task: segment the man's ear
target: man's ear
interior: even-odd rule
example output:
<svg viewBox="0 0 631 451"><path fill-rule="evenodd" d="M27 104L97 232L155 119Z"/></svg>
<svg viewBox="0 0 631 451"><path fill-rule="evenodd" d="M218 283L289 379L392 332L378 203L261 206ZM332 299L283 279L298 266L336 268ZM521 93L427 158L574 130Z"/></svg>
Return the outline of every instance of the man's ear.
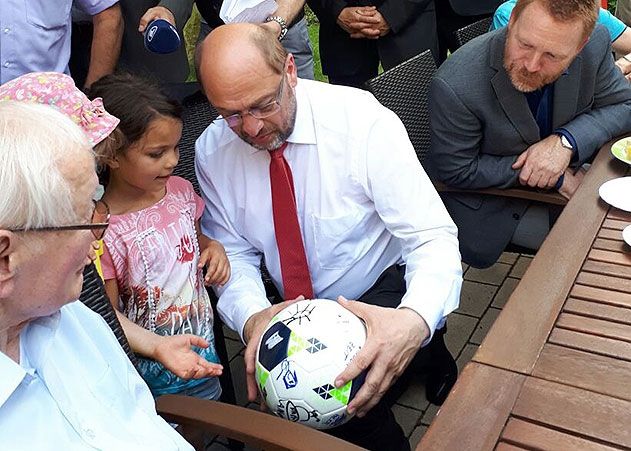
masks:
<svg viewBox="0 0 631 451"><path fill-rule="evenodd" d="M9 287L11 281L15 275L14 260L14 255L17 237L14 233L9 231L0 229L0 299L6 296L6 291Z"/></svg>

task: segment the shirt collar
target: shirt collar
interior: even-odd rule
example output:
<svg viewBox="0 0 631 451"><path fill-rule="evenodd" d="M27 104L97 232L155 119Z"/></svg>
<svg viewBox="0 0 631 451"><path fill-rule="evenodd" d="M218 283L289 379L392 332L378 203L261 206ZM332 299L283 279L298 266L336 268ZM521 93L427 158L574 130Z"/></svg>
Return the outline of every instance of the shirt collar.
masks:
<svg viewBox="0 0 631 451"><path fill-rule="evenodd" d="M298 83L295 90L296 101L297 105L296 112L296 118L293 132L291 134L286 141L297 144L316 144L316 137L313 114L312 113L310 100L305 86L306 82L298 78Z"/></svg>
<svg viewBox="0 0 631 451"><path fill-rule="evenodd" d="M2 406L17 388L25 377L27 373L25 369L2 352L0 352L0 373L2 376L0 379L0 408Z"/></svg>
<svg viewBox="0 0 631 451"><path fill-rule="evenodd" d="M52 338L58 327L60 322L61 313L58 311L49 316L35 319L28 323L20 333L20 358L23 364L21 365L14 361L5 354L0 351L0 373L2 376L0 379L0 407L4 404L11 395L15 391L27 374L33 374L33 368L37 368L40 364L42 359L46 356L52 343ZM29 368L24 367L26 361Z"/></svg>

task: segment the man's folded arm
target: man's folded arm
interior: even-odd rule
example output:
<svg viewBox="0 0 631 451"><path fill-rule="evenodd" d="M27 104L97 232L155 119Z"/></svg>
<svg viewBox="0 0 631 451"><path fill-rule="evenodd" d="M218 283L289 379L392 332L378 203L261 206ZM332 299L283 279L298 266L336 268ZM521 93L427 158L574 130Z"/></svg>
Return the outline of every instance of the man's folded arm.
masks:
<svg viewBox="0 0 631 451"><path fill-rule="evenodd" d="M518 173L511 167L518 156L514 155L502 156L498 155L480 154L480 145L483 136L482 123L445 81L435 76L430 86L429 99L431 146L424 165L431 177L452 187L468 189L480 189L492 187L506 188L518 185Z"/></svg>

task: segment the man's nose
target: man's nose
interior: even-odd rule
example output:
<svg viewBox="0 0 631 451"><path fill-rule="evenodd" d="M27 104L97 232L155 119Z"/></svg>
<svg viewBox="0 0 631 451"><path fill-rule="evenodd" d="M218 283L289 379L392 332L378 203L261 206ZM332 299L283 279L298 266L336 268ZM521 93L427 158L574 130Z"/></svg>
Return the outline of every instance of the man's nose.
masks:
<svg viewBox="0 0 631 451"><path fill-rule="evenodd" d="M536 72L540 70L541 68L541 55L537 53L534 52L528 56L525 60L525 64L524 65L526 69L529 72Z"/></svg>
<svg viewBox="0 0 631 451"><path fill-rule="evenodd" d="M261 120L254 117L247 113L242 115L242 128L244 132L248 135L252 137L256 137L260 131L263 126L263 122Z"/></svg>

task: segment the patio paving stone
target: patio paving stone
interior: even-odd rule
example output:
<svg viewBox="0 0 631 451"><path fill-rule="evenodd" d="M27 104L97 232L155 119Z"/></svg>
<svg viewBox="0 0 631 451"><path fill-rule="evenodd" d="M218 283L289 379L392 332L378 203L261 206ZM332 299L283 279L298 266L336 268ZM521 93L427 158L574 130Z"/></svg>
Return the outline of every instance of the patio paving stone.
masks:
<svg viewBox="0 0 631 451"><path fill-rule="evenodd" d="M533 258L532 256L520 255L511 272L510 273L510 277L514 277L519 278L523 277L524 274L531 262Z"/></svg>
<svg viewBox="0 0 631 451"><path fill-rule="evenodd" d="M511 269L511 265L504 263L496 263L490 267L485 269L471 268L464 274L464 279L472 281L485 283L499 286L505 279Z"/></svg>
<svg viewBox="0 0 631 451"><path fill-rule="evenodd" d="M478 324L475 331L472 336L470 342L477 345L480 345L486 335L497 317L502 310L494 308L489 308Z"/></svg>
<svg viewBox="0 0 631 451"><path fill-rule="evenodd" d="M506 303L520 280L516 278L511 277L507 277L502 285L497 292L495 296L491 305L497 308L503 308Z"/></svg>
<svg viewBox="0 0 631 451"><path fill-rule="evenodd" d="M496 286L465 280L463 283L460 301L460 305L456 312L466 314L472 316L480 317L486 310L493 299L493 297L498 289Z"/></svg>

